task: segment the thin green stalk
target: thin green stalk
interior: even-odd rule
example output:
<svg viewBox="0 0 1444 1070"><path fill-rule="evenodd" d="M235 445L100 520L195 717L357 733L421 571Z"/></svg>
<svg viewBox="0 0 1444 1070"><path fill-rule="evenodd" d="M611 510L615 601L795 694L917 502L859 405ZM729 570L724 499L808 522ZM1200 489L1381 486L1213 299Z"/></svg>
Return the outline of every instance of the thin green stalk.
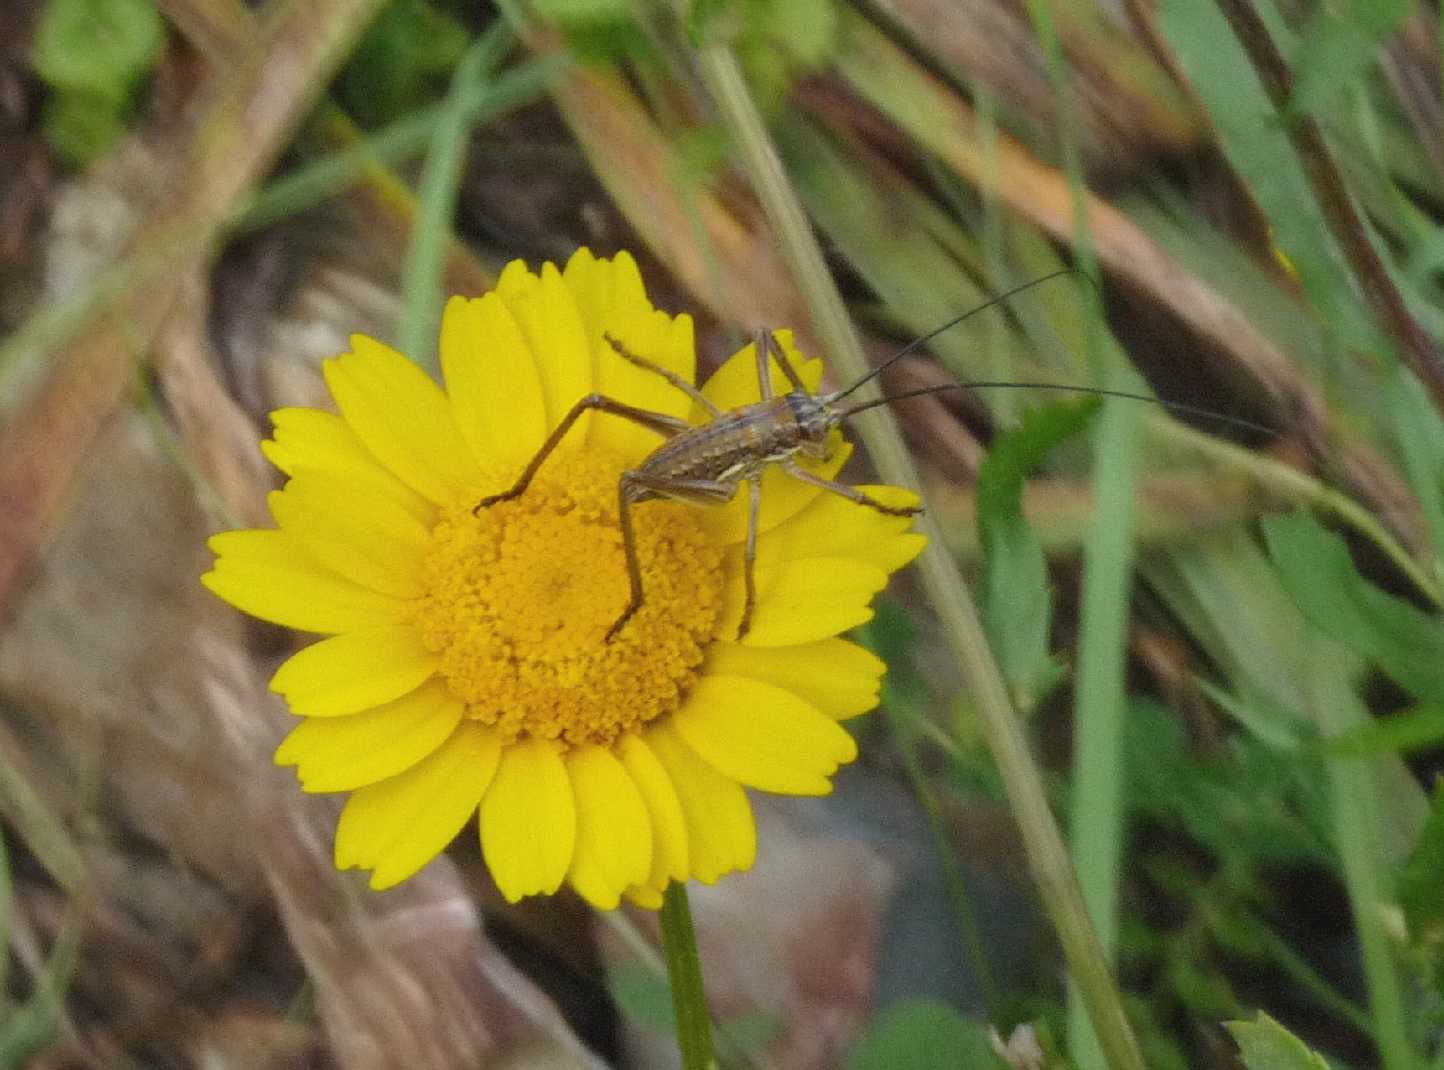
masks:
<svg viewBox="0 0 1444 1070"><path fill-rule="evenodd" d="M443 110L432 135L428 157L419 183L417 214L402 274L403 312L398 330L399 349L426 368L436 370L436 341L443 300L442 281L468 136L474 117L474 99L483 93L492 70L515 42L508 23L498 20L472 44L457 66Z"/></svg>
<svg viewBox="0 0 1444 1070"><path fill-rule="evenodd" d="M1331 515L1366 538L1425 595L1437 606L1444 606L1444 592L1433 575L1404 548L1379 519L1353 499L1300 470L1221 439L1214 438L1171 420L1156 420L1150 426L1150 435L1166 442L1176 442L1232 470L1245 473L1263 488L1290 503L1305 505Z"/></svg>
<svg viewBox="0 0 1444 1070"><path fill-rule="evenodd" d="M1394 962L1384 916L1391 898L1386 879L1389 870L1380 845L1387 841L1379 791L1378 762L1372 757L1326 757L1335 840L1343 865L1343 873L1361 950L1375 1037L1385 1070L1413 1070L1422 1063L1410 1041L1399 976ZM1308 684L1317 723L1332 736L1352 731L1372 719L1355 692L1352 678L1355 659L1312 629L1308 637L1310 670Z"/></svg>
<svg viewBox="0 0 1444 1070"><path fill-rule="evenodd" d="M1068 966L1086 1000L1105 1051L1115 1070L1143 1070L1142 1057L1084 905L1074 873L1019 720L983 631L980 617L936 523L925 514L918 522L929 543L918 563L922 581L938 613L950 645L976 701L989 743L1010 799L1043 903L1055 926ZM748 90L735 56L726 45L713 43L699 49L699 71L737 147L794 277L809 304L821 340L844 378L861 377L869 366L812 232ZM890 420L861 418L858 425L882 477L889 482L917 487L917 476L897 428Z"/></svg>
<svg viewBox="0 0 1444 1070"><path fill-rule="evenodd" d="M1274 964L1326 1009L1343 1020L1364 1035L1373 1036L1375 1030L1374 1023L1367 1013L1331 985L1307 959L1293 948L1291 944L1266 923L1250 916L1249 934L1252 939L1259 941ZM1238 924L1236 917L1229 923Z"/></svg>
<svg viewBox="0 0 1444 1070"><path fill-rule="evenodd" d="M685 884L673 881L666 890L659 917L668 976L671 988L677 1035L684 1070L715 1070L710 1021L701 974L700 962Z"/></svg>
<svg viewBox="0 0 1444 1070"><path fill-rule="evenodd" d="M1126 645L1131 583L1138 456L1139 407L1115 398L1105 404L1092 444L1096 505L1084 544L1078 657L1075 687L1075 749L1073 754L1071 844L1081 890L1108 963L1114 963L1124 824L1121 765L1123 727L1126 708ZM1088 200L1075 128L1068 71L1048 2L1029 0L1027 9L1043 51L1058 112L1058 128L1073 210L1075 256L1088 279L1098 278L1088 218ZM1107 1063L1076 980L1069 988L1068 1045L1075 1062L1088 1070L1106 1070ZM1085 318L1085 358L1095 381L1111 387L1128 387L1101 336L1097 315Z"/></svg>
<svg viewBox="0 0 1444 1070"><path fill-rule="evenodd" d="M421 108L381 129L353 146L308 163L271 182L237 206L228 229L234 235L255 231L320 203L359 183L371 168L398 164L421 153L430 141L444 114L444 105L436 104Z"/></svg>

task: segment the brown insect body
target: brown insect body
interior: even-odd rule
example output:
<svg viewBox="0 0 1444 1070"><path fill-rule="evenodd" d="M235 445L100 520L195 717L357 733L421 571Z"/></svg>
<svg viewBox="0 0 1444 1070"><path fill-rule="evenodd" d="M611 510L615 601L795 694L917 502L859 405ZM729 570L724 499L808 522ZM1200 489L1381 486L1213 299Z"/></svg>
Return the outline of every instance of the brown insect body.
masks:
<svg viewBox="0 0 1444 1070"><path fill-rule="evenodd" d="M671 490L640 490L631 500L637 502L662 497L709 504L731 499L744 481L759 475L766 467L800 456L823 461L829 457L828 432L839 422L820 397L796 391L731 410L669 438L643 460L637 471L682 489ZM687 487L697 482L725 485L731 492L725 498L687 493Z"/></svg>

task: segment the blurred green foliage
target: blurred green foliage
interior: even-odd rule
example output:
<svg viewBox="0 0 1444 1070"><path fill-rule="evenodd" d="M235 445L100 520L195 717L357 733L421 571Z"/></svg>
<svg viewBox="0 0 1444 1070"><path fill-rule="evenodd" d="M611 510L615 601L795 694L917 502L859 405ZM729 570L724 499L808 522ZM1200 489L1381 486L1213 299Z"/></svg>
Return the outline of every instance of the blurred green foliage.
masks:
<svg viewBox="0 0 1444 1070"><path fill-rule="evenodd" d="M1008 1064L994 1050L985 1029L975 1022L966 1019L954 1009L939 1002L920 999L901 1001L881 1011L852 1049L845 1065L846 1070L936 1070L943 1067L967 1068L971 1070L1007 1070Z"/></svg>
<svg viewBox="0 0 1444 1070"><path fill-rule="evenodd" d="M455 16L425 0L392 0L363 38L339 79L338 94L348 111L365 126L372 127L392 122L443 95L451 80L452 73L470 43L470 33Z"/></svg>
<svg viewBox="0 0 1444 1070"><path fill-rule="evenodd" d="M165 27L153 0L48 0L36 29L32 57L35 72L50 91L44 107L43 126L46 138L58 154L72 165L83 166L105 152L122 132L133 111L135 89L153 69L165 39Z"/></svg>
<svg viewBox="0 0 1444 1070"><path fill-rule="evenodd" d="M1254 1022L1235 1021L1228 1023L1229 1031L1239 1045L1246 1070L1329 1070L1329 1064L1318 1054L1308 1049L1306 1045L1268 1015L1260 1013Z"/></svg>
<svg viewBox="0 0 1444 1070"><path fill-rule="evenodd" d="M1038 470L1057 446L1083 433L1101 406L1098 398L1089 398L1028 409L1019 425L996 437L980 469L977 488L978 523L984 563L979 598L988 635L1020 711L1028 712L1064 679L1066 671L1059 657L1050 651L1053 620L1052 595L1042 543L1024 519L1021 496L1026 478Z"/></svg>

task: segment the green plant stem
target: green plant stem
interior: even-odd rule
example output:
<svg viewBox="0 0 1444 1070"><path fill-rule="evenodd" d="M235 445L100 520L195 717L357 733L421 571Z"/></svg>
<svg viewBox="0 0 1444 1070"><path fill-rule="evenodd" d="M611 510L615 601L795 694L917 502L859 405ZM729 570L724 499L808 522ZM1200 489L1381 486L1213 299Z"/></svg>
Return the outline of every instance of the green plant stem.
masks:
<svg viewBox="0 0 1444 1070"><path fill-rule="evenodd" d="M924 513L918 522L929 543L917 566L976 704L1012 806L1040 895L1055 927L1071 974L1085 1000L1107 1058L1116 1070L1143 1070L1142 1056L1087 912L1063 840L1048 804L1042 780L993 655L987 644L978 612L935 522ZM811 309L819 337L844 378L861 377L869 366L814 236L748 90L735 56L725 44L705 44L698 52L701 75L735 143L791 270ZM918 487L918 478L895 424L885 418L863 418L858 425L882 477L889 482Z"/></svg>
<svg viewBox="0 0 1444 1070"><path fill-rule="evenodd" d="M713 1052L710 1019L702 980L699 957L685 884L673 882L666 889L660 914L661 932L676 1021L676 1030L684 1070L714 1070L716 1064Z"/></svg>

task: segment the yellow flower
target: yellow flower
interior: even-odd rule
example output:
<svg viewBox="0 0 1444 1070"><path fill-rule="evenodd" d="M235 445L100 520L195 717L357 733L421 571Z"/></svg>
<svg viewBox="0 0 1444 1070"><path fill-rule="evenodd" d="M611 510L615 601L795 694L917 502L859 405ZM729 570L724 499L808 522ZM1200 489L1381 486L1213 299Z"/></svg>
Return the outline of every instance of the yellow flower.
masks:
<svg viewBox="0 0 1444 1070"><path fill-rule="evenodd" d="M227 532L210 540L218 560L203 582L221 598L262 619L327 636L287 660L270 684L303 719L278 749L277 763L296 766L305 791L350 793L336 831L336 865L370 868L373 889L398 884L436 856L478 812L482 854L507 898L554 892L565 880L596 907L614 908L622 895L655 908L670 880L714 880L753 863L756 836L745 787L790 794L827 794L835 768L855 758L855 743L838 722L874 707L883 664L837 634L870 618L869 601L923 545L907 523L772 471L764 475L751 628L739 643L748 494L715 508L656 499L632 509L645 602L609 642L606 635L628 601L629 584L618 521L618 477L660 445L660 435L609 413L586 413L521 496L478 510L480 499L509 488L569 407L590 392L700 424L707 414L665 378L622 359L603 335L691 382L695 368L691 319L654 310L630 256L600 261L583 249L562 269L509 264L492 294L447 304L439 346L446 391L398 353L363 335L323 370L340 415L303 408L279 409L265 453L290 479L269 501L278 528ZM702 392L725 411L759 399L751 346L715 373ZM801 359L785 331L776 337L812 389L822 365ZM909 491L880 486L871 493L893 507L915 503ZM831 477L849 453L839 436L833 458L808 465Z"/></svg>

